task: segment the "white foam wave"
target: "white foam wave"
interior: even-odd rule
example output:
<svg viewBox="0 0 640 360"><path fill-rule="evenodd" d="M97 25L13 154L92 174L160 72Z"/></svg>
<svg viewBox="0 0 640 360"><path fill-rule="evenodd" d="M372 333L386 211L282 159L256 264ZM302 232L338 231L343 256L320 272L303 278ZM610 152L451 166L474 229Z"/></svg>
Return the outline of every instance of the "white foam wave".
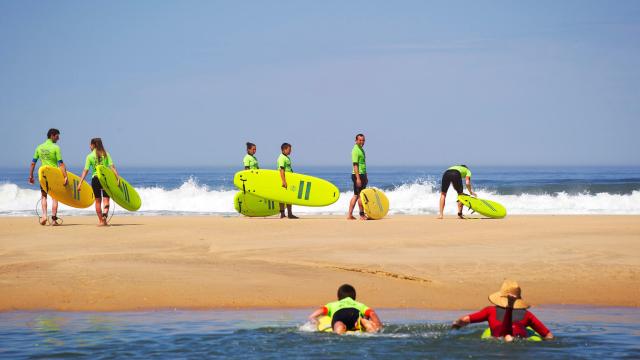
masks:
<svg viewBox="0 0 640 360"><path fill-rule="evenodd" d="M501 202L507 209L509 214L640 214L640 189L629 194L589 193L571 194L562 192L553 194L535 194L501 195L479 189L478 196ZM144 203L138 213L130 213L120 209L119 214L161 215L166 214L234 214L233 201L236 190L213 189L199 183L193 179L189 179L176 189L166 189L159 187L138 188ZM433 215L437 213L440 194L434 181L418 181L414 183L402 185L386 192L391 204L390 214ZM39 190L22 188L14 183L0 184L0 215L19 216L33 215L39 198ZM336 203L326 207L317 208L296 206L293 212L301 214L328 214L341 215L345 214L352 196L352 192L344 192ZM93 215L93 208L76 209L61 205L60 212L66 215ZM451 191L447 197L446 214L456 214L455 192Z"/></svg>

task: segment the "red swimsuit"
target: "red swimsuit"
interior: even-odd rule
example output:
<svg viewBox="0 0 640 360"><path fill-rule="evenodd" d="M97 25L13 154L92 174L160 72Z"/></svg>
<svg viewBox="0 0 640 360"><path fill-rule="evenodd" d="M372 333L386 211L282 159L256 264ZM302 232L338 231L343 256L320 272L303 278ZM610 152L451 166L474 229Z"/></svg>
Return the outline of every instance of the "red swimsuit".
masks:
<svg viewBox="0 0 640 360"><path fill-rule="evenodd" d="M479 322L488 321L492 336L497 337L508 335L516 336L525 338L528 337L526 327L530 326L532 328L544 338L550 331L528 310L515 310L515 315L512 309L506 308L499 308L496 306L488 306L480 311L469 315L471 324ZM504 312L504 316L502 320L498 320L497 316L498 310L500 313Z"/></svg>

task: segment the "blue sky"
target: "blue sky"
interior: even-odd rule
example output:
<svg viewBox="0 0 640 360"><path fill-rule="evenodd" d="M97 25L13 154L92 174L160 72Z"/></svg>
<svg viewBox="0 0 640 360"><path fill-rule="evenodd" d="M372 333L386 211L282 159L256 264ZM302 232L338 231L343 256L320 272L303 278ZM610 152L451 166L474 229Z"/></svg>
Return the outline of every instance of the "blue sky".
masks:
<svg viewBox="0 0 640 360"><path fill-rule="evenodd" d="M71 168L81 167L91 137L101 136L117 165L215 166L241 163L245 141L256 142L262 167L274 166L282 141L293 143L292 161L300 165L334 165L349 163L354 134L366 133L368 162L379 165L444 165L458 163L473 165L640 165L640 42L640 1L116 1L0 1L0 130L4 136L0 146L0 165L27 166L36 145L43 141L49 126L62 130L62 153Z"/></svg>

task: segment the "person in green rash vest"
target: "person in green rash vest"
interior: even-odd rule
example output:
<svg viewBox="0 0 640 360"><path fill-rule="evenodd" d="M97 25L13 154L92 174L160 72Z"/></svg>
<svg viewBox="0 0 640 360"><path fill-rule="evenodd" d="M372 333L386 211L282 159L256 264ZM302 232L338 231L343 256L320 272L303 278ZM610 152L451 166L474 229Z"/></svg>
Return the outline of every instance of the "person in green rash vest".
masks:
<svg viewBox="0 0 640 360"><path fill-rule="evenodd" d="M284 142L281 146L281 153L278 158L277 162L277 166L279 170L282 182L282 187L287 188L286 172L292 172L291 161L289 157L292 150L292 146L288 143ZM284 212L285 205L282 203L280 203L280 218L298 219L299 218L292 213L292 204L285 204L288 212L288 216L285 216L285 210Z"/></svg>
<svg viewBox="0 0 640 360"><path fill-rule="evenodd" d="M366 156L363 147L365 143L365 136L362 134L357 134L355 138L355 144L352 150L352 178L354 195L350 201L349 209L347 217L348 220L353 220L357 219L352 215L356 202L357 202L359 209L359 216L360 220L367 220L359 193L366 188L368 183L368 179L366 165Z"/></svg>
<svg viewBox="0 0 640 360"><path fill-rule="evenodd" d="M259 169L258 161L256 157L255 158L255 154L257 150L256 145L250 142L246 142L247 153L243 160L244 169L246 170L250 170Z"/></svg>
<svg viewBox="0 0 640 360"><path fill-rule="evenodd" d="M473 192L471 184L471 177L472 173L466 165L456 165L447 169L443 174L441 188L441 194L439 206L439 212L438 219L442 219L445 205L446 195L451 184L458 194L462 194L463 190L462 179L465 179L466 186L469 192L473 197L477 196L475 192ZM458 202L458 216L463 220L462 211L462 203Z"/></svg>
<svg viewBox="0 0 640 360"><path fill-rule="evenodd" d="M68 182L66 168L63 162L60 148L57 144L60 136L60 130L53 128L48 130L46 141L38 146L37 147L34 153L30 167L29 178L29 183L34 185L34 173L35 165L39 159L41 162L41 166L46 166L59 167L62 173L64 180L64 185L66 186ZM48 220L47 209L47 193L40 186L41 194L42 217L39 218L39 223L45 226ZM51 225L55 226L60 225L57 215L58 207L58 201L52 198L52 210Z"/></svg>
<svg viewBox="0 0 640 360"><path fill-rule="evenodd" d="M114 165L109 153L104 148L101 138L93 138L90 142L90 148L91 152L86 156L85 166L80 178L80 182L77 187L77 192L81 191L82 182L90 170L92 171L92 177L91 184L95 198L95 210L99 220L98 226L107 226L107 220L110 204L110 200L109 196L103 188L97 177L96 168L97 165L102 165L111 169L114 173L119 185L119 176L117 170Z"/></svg>
<svg viewBox="0 0 640 360"><path fill-rule="evenodd" d="M331 319L331 325L334 332L338 334L343 334L347 331L363 330L367 332L377 332L383 328L382 323L374 310L363 304L356 301L356 291L354 287L348 284L344 284L338 288L337 295L338 301L329 303L324 306L319 308L309 315L308 320L317 325L317 318L321 316L329 316Z"/></svg>

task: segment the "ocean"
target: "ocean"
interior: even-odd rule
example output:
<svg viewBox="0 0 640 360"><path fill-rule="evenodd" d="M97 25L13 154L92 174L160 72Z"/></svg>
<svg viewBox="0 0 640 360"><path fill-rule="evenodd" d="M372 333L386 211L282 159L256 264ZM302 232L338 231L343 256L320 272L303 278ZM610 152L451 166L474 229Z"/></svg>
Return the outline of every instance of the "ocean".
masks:
<svg viewBox="0 0 640 360"><path fill-rule="evenodd" d="M242 359L474 359L498 358L535 359L640 359L640 310L628 308L603 308L568 306L551 306L531 309L534 313L556 336L556 340L541 342L517 341L509 344L494 340L481 340L480 336L487 324L477 324L455 331L450 329L451 321L470 311L449 311L385 309L377 310L385 326L381 333L346 335L313 332L313 327L305 323L306 317L313 309L240 310L120 312L104 313L82 312L0 312L0 358L15 359Z"/></svg>
<svg viewBox="0 0 640 360"><path fill-rule="evenodd" d="M507 209L509 214L572 215L595 214L607 215L620 214L640 214L640 167L480 167L472 167L472 183L478 196L501 202ZM143 203L141 209L135 214L116 208L116 215L208 215L237 216L233 206L233 198L237 190L232 183L233 175L239 169L230 167L202 168L147 168L123 167L118 170L140 193ZM437 215L441 178L444 167L383 167L369 166L369 185L383 189L387 194L390 201L390 215ZM39 196L38 186L27 184L28 171L28 167L20 168L0 168L0 216L27 216L34 215ZM295 171L324 178L336 184L341 190L340 200L332 205L320 208L296 207L297 214L323 214L342 215L346 212L351 193L350 167L296 167ZM62 205L60 215L93 215L93 209L73 209ZM445 214L455 214L455 192L451 187L448 194L448 203ZM72 172L79 174L82 169L70 168Z"/></svg>

